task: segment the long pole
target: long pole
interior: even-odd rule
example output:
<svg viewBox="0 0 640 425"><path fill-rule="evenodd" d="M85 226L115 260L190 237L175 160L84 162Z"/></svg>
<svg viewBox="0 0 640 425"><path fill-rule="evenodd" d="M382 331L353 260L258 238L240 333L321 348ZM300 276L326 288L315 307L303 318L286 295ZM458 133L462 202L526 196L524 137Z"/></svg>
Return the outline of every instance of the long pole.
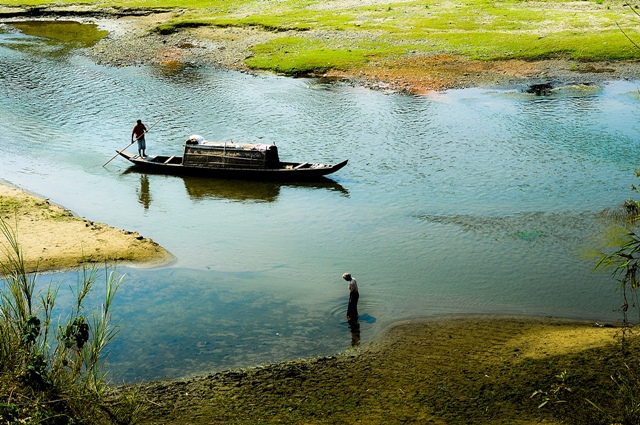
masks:
<svg viewBox="0 0 640 425"><path fill-rule="evenodd" d="M120 151L121 152L125 150L136 142L139 138L143 136L148 132L160 121L165 117L161 117L154 123L145 131L140 135L136 137L134 141L133 141L128 145L122 149L118 151L117 149L116 151L117 152L112 158L102 165L102 167L104 167L110 162L117 157Z"/></svg>

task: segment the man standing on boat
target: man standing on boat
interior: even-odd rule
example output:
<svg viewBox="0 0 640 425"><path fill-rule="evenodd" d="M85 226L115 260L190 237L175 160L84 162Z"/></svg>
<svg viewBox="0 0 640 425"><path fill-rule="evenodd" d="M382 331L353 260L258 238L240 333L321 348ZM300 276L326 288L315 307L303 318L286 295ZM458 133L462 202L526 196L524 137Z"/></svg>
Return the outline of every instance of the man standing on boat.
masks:
<svg viewBox="0 0 640 425"><path fill-rule="evenodd" d="M140 157L146 157L145 149L146 150L145 134L147 131L147 129L140 119L138 119L136 124L133 128L131 138L131 142L138 141L138 152Z"/></svg>

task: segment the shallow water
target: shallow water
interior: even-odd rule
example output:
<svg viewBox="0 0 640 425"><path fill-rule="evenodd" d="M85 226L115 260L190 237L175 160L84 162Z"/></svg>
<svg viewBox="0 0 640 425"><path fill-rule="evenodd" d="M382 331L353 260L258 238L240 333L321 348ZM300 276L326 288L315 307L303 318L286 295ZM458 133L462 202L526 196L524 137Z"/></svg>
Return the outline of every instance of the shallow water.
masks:
<svg viewBox="0 0 640 425"><path fill-rule="evenodd" d="M153 270L121 267L127 278L117 297L114 319L122 325L118 340L111 346L109 368L115 382L171 378L226 368L337 352L351 346L351 334L344 317L348 293L341 274L349 270L360 284L361 343L369 342L386 325L398 319L445 314L526 314L618 321L620 299L610 274L591 272L596 261L587 254L600 246L606 224L597 213L630 197L639 155L638 82L617 82L599 86L564 86L541 98L518 87L508 90L467 89L422 96L382 93L338 83L245 74L205 68L167 69L156 67L105 68L67 51L62 55L37 53L64 50L64 46L0 26L0 144L3 156L0 178L61 204L88 219L139 232L170 250L178 259L174 266ZM201 134L210 140L277 143L282 159L333 163L349 158L348 166L321 184L283 184L221 181L139 174L120 158L101 166L129 142L131 129L137 117L150 124L163 117L147 136L149 154L179 154L182 142L191 134ZM74 272L41 277L62 282L63 289L77 278Z"/></svg>

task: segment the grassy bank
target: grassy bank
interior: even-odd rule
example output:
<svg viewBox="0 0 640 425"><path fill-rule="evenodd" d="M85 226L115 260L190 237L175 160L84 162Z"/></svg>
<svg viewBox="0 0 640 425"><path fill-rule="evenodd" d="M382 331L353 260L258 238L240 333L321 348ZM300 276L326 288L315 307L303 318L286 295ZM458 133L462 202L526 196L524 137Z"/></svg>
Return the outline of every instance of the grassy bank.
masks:
<svg viewBox="0 0 640 425"><path fill-rule="evenodd" d="M373 0L356 2L351 0L313 1L290 0L274 2L256 1L236 1L167 0L163 1L129 1L77 2L98 8L171 10L175 12L173 18L158 25L156 31L170 33L181 29L201 26L247 28L255 28L275 34L269 41L255 45L246 62L249 67L271 70L290 75L324 72L330 70L352 70L371 62L445 54L460 55L471 59L488 60L518 59L535 60L560 57L583 61L620 60L640 59L640 51L628 39L640 40L637 16L631 6L622 0L568 1L547 1L535 2L516 0L489 2L485 0L468 0L461 2L434 0L396 2ZM7 0L3 4L26 7L52 5L60 8L64 4L38 0Z"/></svg>
<svg viewBox="0 0 640 425"><path fill-rule="evenodd" d="M399 324L380 343L355 355L349 354L311 360L303 360L248 369L223 372L200 378L139 385L137 394L144 407L139 423L152 424L254 424L273 423L296 424L535 424L637 424L640 419L638 404L640 397L636 356L624 356L615 337L617 330L592 324L538 319L500 318L458 318ZM638 339L631 339L631 350L638 350Z"/></svg>

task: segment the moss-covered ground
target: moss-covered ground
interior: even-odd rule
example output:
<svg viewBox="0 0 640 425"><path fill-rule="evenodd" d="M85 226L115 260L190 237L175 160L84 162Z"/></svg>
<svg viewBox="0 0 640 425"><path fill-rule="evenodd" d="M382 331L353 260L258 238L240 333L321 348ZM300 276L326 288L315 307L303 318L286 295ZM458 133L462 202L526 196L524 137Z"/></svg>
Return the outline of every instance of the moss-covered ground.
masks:
<svg viewBox="0 0 640 425"><path fill-rule="evenodd" d="M640 31L637 5L623 0L589 0L579 1L557 0L538 1L508 0L491 1L483 0L364 1L344 0L291 0L275 1L253 0L246 1L234 0L159 0L155 1L133 0L107 0L68 3L101 9L112 8L123 14L135 10L174 11L172 19L158 25L155 30L165 34L187 27L207 26L221 28L258 28L278 35L263 43L256 44L246 64L253 68L271 70L290 75L298 75L336 70L349 70L363 66L369 62L447 54L482 60L520 59L537 60L558 57L587 61L640 59L640 50L632 42L640 42ZM30 8L47 6L64 7L65 3L46 0L4 0L3 6Z"/></svg>
<svg viewBox="0 0 640 425"><path fill-rule="evenodd" d="M361 351L319 359L303 360L248 369L222 372L197 378L140 385L136 391L144 409L138 410L140 423L149 424L443 424L576 424L585 425L636 424L640 418L637 355L623 355L616 329L599 326L593 323L577 323L540 319L499 318L459 318L455 319L405 323L395 327L382 342ZM631 349L635 352L638 342L632 338Z"/></svg>

